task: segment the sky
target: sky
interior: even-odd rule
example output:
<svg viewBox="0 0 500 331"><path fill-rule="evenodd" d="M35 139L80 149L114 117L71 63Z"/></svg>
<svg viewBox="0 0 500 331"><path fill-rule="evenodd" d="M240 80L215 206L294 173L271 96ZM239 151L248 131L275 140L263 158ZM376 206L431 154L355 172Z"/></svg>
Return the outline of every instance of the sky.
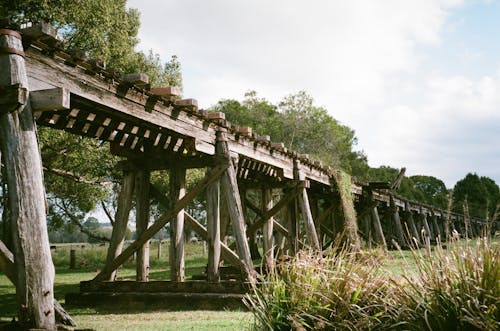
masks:
<svg viewBox="0 0 500 331"><path fill-rule="evenodd" d="M469 172L490 177L500 184L500 1L430 0L251 0L162 0L129 0L127 5L141 11L141 24L138 49L147 52L151 49L165 60L176 54L182 65L184 97L197 99L201 108L207 108L222 99L242 100L246 91L255 90L259 96L276 103L287 95L303 90L313 97L316 105L325 107L335 119L355 130L358 141L356 149L364 151L371 167L387 165L397 168L407 167L407 175L428 175L442 179L450 189Z"/></svg>

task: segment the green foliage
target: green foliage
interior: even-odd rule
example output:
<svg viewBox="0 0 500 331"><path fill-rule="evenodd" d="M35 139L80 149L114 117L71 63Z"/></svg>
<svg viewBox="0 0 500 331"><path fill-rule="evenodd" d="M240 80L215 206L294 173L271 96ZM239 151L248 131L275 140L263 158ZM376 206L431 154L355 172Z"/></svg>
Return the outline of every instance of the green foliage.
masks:
<svg viewBox="0 0 500 331"><path fill-rule="evenodd" d="M250 126L260 134L270 135L275 142L284 142L286 147L301 153L308 153L314 158L322 161L326 164L337 168L341 168L355 176L363 176L368 167L366 157L363 153L352 151L357 142L353 130L346 126L341 124L335 119L329 115L327 110L322 107L315 106L312 97L303 91L286 96L277 106L262 98L258 97L255 91L245 93L245 99L241 102L234 100L222 100L210 110L225 112L227 120L242 126Z"/></svg>
<svg viewBox="0 0 500 331"><path fill-rule="evenodd" d="M442 209L446 209L448 200L448 190L443 181L432 176L416 175L417 176L403 177L399 188L393 192L409 199L410 199L431 205ZM367 177L368 181L379 181L392 182L398 176L399 170L388 166L382 166L378 168L369 168Z"/></svg>
<svg viewBox="0 0 500 331"><path fill-rule="evenodd" d="M141 72L148 74L151 85L174 85L182 87L181 67L176 55L164 64L158 55L151 52L147 55L134 49L138 42L139 13L136 9L126 8L126 0L84 0L80 1L60 0L0 0L0 17L8 17L16 25L44 21L56 26L66 49L80 49L86 51L89 57L101 61L108 67L112 67L122 73ZM121 174L116 171L117 158L110 155L108 146L96 140L71 135L65 132L44 128L39 128L39 139L45 172L45 181L49 206L48 224L53 228L69 222L83 222L86 213L95 208L98 203L114 197L110 183L119 180Z"/></svg>
<svg viewBox="0 0 500 331"><path fill-rule="evenodd" d="M487 177L480 177L474 173L469 173L461 180L456 183L453 192L453 202L454 200L453 210L460 213L464 213L464 202L467 201L469 213L472 216L483 218L491 218L497 207L500 203L500 190L497 184L491 179Z"/></svg>
<svg viewBox="0 0 500 331"><path fill-rule="evenodd" d="M391 326L386 301L389 297L389 285L378 267L380 262L373 256L355 254L344 248L338 247L328 252L325 257L311 252L301 252L291 260L280 265L263 280L246 299L247 304L255 316L255 330L371 330L382 325L387 327Z"/></svg>
<svg viewBox="0 0 500 331"><path fill-rule="evenodd" d="M390 275L385 274L383 265L388 262L370 254L354 254L344 249L338 248L324 256L303 251L290 261L284 262L271 272L246 300L255 318L254 329L259 330L427 330L437 331L458 330L500 330L500 245L486 238L473 243L448 243L448 248L437 247L435 251L413 249L402 268L403 274L398 271ZM404 257L407 252L400 252Z"/></svg>
<svg viewBox="0 0 500 331"><path fill-rule="evenodd" d="M476 244L472 244L448 243L452 246L445 250L438 246L435 252L425 251L425 254L414 250L414 259L418 269L418 276L405 275L406 286L400 286L397 297L401 306L406 308L402 311L400 318L409 322L408 330L500 330L500 249L497 243L492 242L488 239L481 239Z"/></svg>

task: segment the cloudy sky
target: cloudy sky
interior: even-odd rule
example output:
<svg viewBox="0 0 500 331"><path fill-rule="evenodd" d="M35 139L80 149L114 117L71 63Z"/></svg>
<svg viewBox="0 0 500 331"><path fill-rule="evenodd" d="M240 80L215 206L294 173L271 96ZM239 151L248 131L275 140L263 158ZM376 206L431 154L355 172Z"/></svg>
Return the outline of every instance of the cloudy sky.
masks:
<svg viewBox="0 0 500 331"><path fill-rule="evenodd" d="M358 138L358 149L366 151L371 166L390 165L394 167L406 167L409 175L424 174L442 178L450 188L469 171L490 177L500 184L500 1L420 0L209 0L129 0L129 5L141 11L140 49L146 51L150 49L167 59L174 54L178 56L183 68L184 96L198 99L201 108L207 108L223 98L241 99L247 90L256 90L261 97L276 103L288 94L303 90L312 95L317 105L326 107L332 116L355 130Z"/></svg>

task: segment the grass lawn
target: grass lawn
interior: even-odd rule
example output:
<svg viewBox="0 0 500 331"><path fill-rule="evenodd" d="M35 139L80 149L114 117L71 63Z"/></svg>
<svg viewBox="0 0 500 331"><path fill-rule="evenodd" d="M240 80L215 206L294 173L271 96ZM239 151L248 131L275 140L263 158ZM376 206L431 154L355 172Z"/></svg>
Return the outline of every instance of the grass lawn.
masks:
<svg viewBox="0 0 500 331"><path fill-rule="evenodd" d="M79 308L67 308L68 313L72 316L79 328L89 328L99 330L242 330L249 329L252 323L252 314L248 312L216 311L183 311L177 312L165 311L132 312L109 309ZM54 263L56 267L56 276L54 288L56 298L64 307L64 295L68 292L78 292L79 282L92 279L103 264L105 251L105 247L94 246L83 248L79 247L77 253L77 269L69 270L69 251L69 247L52 251ZM8 279L0 273L0 320L11 320L16 315L15 294L15 289ZM206 263L200 244L189 244L186 248L186 270L188 278L192 275L202 272ZM154 250L156 246L152 244L151 267L151 279L169 279L168 256L161 257L159 261ZM126 279L135 279L135 264L131 261L119 270L119 278ZM164 247L166 251L169 247Z"/></svg>

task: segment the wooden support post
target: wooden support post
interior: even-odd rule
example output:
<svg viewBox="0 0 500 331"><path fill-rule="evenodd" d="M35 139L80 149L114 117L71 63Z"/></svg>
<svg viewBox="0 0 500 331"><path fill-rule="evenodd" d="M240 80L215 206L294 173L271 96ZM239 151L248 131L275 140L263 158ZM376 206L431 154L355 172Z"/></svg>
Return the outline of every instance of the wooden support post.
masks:
<svg viewBox="0 0 500 331"><path fill-rule="evenodd" d="M288 202L287 215L286 214L287 220L287 225L289 233L289 255L293 256L298 251L299 247L299 243L298 239L299 231L297 213L298 215L297 208L297 200L294 194L292 199ZM284 191L286 196L291 194L291 192Z"/></svg>
<svg viewBox="0 0 500 331"><path fill-rule="evenodd" d="M252 232L246 231L246 234L248 238L248 242L251 256L252 260L257 260L262 258L259 251L258 247L257 238L257 234L256 232ZM247 191L244 187L240 189L241 203L244 219L247 219L248 215L247 204L246 206L247 195Z"/></svg>
<svg viewBox="0 0 500 331"><path fill-rule="evenodd" d="M264 223L263 230L263 243L264 259L266 267L270 270L274 267L274 252L273 229L273 216ZM273 209L272 190L270 189L262 189L262 209L264 213L269 210Z"/></svg>
<svg viewBox="0 0 500 331"><path fill-rule="evenodd" d="M220 198L220 208L219 206L220 214L220 230L221 232L220 237L222 242L226 244L227 244L227 236L228 230L230 223L229 211L227 206L227 202L225 198ZM220 187L220 197L225 197L224 187Z"/></svg>
<svg viewBox="0 0 500 331"><path fill-rule="evenodd" d="M235 267L241 269L245 268L245 265L238 255L233 251L225 244L221 243L221 257L226 260ZM185 220L194 231L204 239L206 239L208 235L207 229L197 221L190 215L187 213L185 213Z"/></svg>
<svg viewBox="0 0 500 331"><path fill-rule="evenodd" d="M207 187L206 194L207 198L207 236L206 240L208 244L208 263L207 274L209 282L220 282L220 274L219 269L221 252L221 248L220 207L220 181L217 180Z"/></svg>
<svg viewBox="0 0 500 331"><path fill-rule="evenodd" d="M171 279L182 283L185 279L184 243L184 210L182 209L176 215L170 225L170 257ZM186 168L172 168L170 172L170 192L171 202L174 204L185 195L185 186Z"/></svg>
<svg viewBox="0 0 500 331"><path fill-rule="evenodd" d="M221 131L217 131L216 154L226 159L227 168L221 177L221 183L223 187L231 221L234 235L236 240L237 248L238 253L245 267L242 271L246 276L250 282L255 282L255 273L246 234L245 224L241 202L234 165L229 153L225 133Z"/></svg>
<svg viewBox="0 0 500 331"><path fill-rule="evenodd" d="M12 252L6 247L2 241L0 241L0 272L3 272L7 277L15 286L17 281L16 272L16 268L14 262L14 258ZM55 317L57 322L69 326L77 326L71 317L64 309L57 300L54 299L54 303Z"/></svg>
<svg viewBox="0 0 500 331"><path fill-rule="evenodd" d="M36 127L28 98L28 86L21 35L17 32L0 28L0 42L2 49L0 56L0 114L0 146L5 162L8 187L10 217L17 279L16 284L16 292L19 320L23 328L36 328L52 330L56 329L55 322L53 285L55 272L51 257L46 221L45 191L43 184L43 172L37 137Z"/></svg>
<svg viewBox="0 0 500 331"><path fill-rule="evenodd" d="M411 236L413 237L412 243L412 245L414 240L416 240L418 244L420 236L416 225L413 217L413 213L408 202L405 202L405 209L407 217L406 218L406 223L408 224L408 228L407 231L409 231Z"/></svg>
<svg viewBox="0 0 500 331"><path fill-rule="evenodd" d="M120 192L118 196L117 207L115 214L115 218L106 260L106 266L110 265L114 259L122 253L126 231L127 229L128 221L131 208L135 182L135 174L131 171L124 174L124 178L123 178ZM116 271L113 270L105 280L112 281L116 279Z"/></svg>
<svg viewBox="0 0 500 331"><path fill-rule="evenodd" d="M198 234L203 240L208 241L208 230L202 225L198 221L185 211L184 212L185 220L192 230ZM238 268L244 268L244 264L234 252L226 245L221 242L221 257L226 260L233 265ZM158 190L154 186L150 185L151 193L155 198L158 202L164 206L168 206L172 203ZM210 172L208 172L206 177L210 176Z"/></svg>
<svg viewBox="0 0 500 331"><path fill-rule="evenodd" d="M423 224L423 228L424 232L422 234L422 240L428 247L430 244L430 240L432 237L432 233L429 226L426 213L421 213L421 220Z"/></svg>
<svg viewBox="0 0 500 331"><path fill-rule="evenodd" d="M321 251L321 247L315 227L310 207L310 205L306 187L302 187L302 188L298 198L303 220L304 220L306 232L310 246L316 250ZM298 160L294 160L294 178L298 180L304 180L303 175L300 173L299 162Z"/></svg>
<svg viewBox="0 0 500 331"><path fill-rule="evenodd" d="M437 241L438 242L440 242L442 237L440 228L438 222L437 216L433 211L432 213L432 221L434 237L433 239Z"/></svg>
<svg viewBox="0 0 500 331"><path fill-rule="evenodd" d="M402 228L401 220L399 215L398 208L395 204L394 199L394 198L391 194L390 199L390 207L392 216L392 220L394 224L394 229L396 233L396 237L399 245L400 247L404 247L407 246L406 244L403 227Z"/></svg>
<svg viewBox="0 0 500 331"><path fill-rule="evenodd" d="M188 203L205 189L209 184L218 179L225 170L228 165L221 165L216 167L201 181L182 198L177 202L173 208L167 212L155 222L138 238L132 243L118 256L110 263L106 265L104 269L92 280L97 281L102 281L108 279L113 271L129 259L133 254L137 250L142 246L142 244L148 240L165 226L179 211L183 210Z"/></svg>
<svg viewBox="0 0 500 331"><path fill-rule="evenodd" d="M136 227L137 235L140 236L145 232L149 225L150 213L150 196L149 192L150 180L150 170L137 170L135 178L136 206ZM150 240L147 240L137 252L136 267L136 281L149 281L149 272Z"/></svg>
<svg viewBox="0 0 500 331"><path fill-rule="evenodd" d="M378 212L377 207L373 207L371 211L372 225L373 223L374 229L374 238L377 245L382 246L386 250L387 246L384 234L382 228L379 215Z"/></svg>

